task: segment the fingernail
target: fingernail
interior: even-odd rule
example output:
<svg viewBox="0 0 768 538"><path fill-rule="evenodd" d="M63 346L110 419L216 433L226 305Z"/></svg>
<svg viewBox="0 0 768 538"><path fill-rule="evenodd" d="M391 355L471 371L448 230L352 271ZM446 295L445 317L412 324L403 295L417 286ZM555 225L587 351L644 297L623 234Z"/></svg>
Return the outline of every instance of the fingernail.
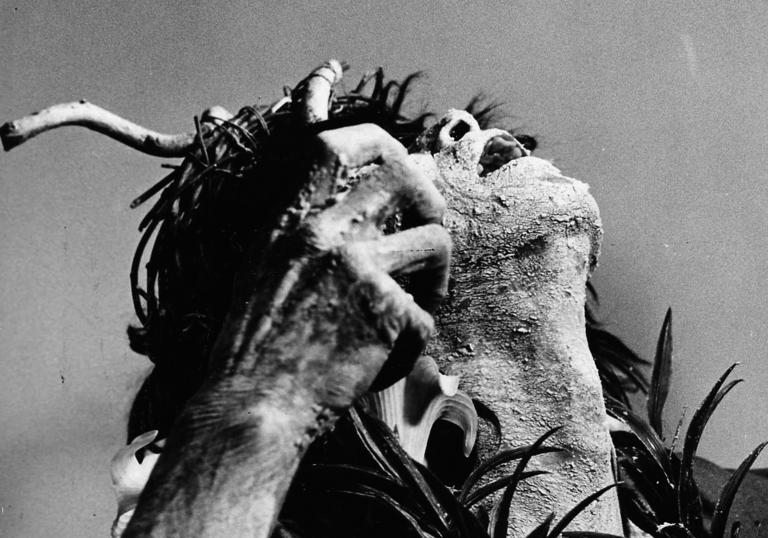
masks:
<svg viewBox="0 0 768 538"><path fill-rule="evenodd" d="M158 430L151 430L138 436L133 440L131 444L138 443L146 443L150 442L155 439L158 434Z"/></svg>

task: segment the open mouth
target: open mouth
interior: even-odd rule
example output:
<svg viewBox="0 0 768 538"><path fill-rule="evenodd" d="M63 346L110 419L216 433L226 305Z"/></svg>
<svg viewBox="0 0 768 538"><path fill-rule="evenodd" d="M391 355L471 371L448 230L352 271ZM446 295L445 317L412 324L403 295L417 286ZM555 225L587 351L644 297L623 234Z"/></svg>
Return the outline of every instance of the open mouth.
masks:
<svg viewBox="0 0 768 538"><path fill-rule="evenodd" d="M509 133L502 133L494 136L487 141L479 160L478 171L481 177L485 176L497 170L509 162L516 159L529 155L530 153L522 144Z"/></svg>

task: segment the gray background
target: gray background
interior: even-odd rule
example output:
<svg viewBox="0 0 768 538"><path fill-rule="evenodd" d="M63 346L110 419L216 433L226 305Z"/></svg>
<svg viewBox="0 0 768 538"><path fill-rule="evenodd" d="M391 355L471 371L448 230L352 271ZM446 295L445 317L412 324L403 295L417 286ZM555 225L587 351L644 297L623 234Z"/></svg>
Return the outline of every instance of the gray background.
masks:
<svg viewBox="0 0 768 538"><path fill-rule="evenodd" d="M145 125L168 132L190 131L193 115L216 103L235 111L244 104L271 102L320 62L333 56L351 63L350 86L365 69L383 64L389 76L400 78L420 68L428 73L414 96L437 110L464 105L475 91L484 90L507 101L520 126L541 138L540 156L552 159L566 173L589 182L602 210L606 235L596 282L610 327L642 355L651 356L666 306L675 308L676 363L666 421L673 428L682 408L689 405L689 415L719 374L733 361L743 361L738 373L748 380L723 403L704 438L701 453L722 464L734 465L768 434L766 341L768 336L767 244L768 22L765 3L472 2L366 2L270 3L238 0L197 7L176 2L4 1L0 13L0 121L9 120L53 103L85 98ZM88 131L72 128L50 133L0 157L1 330L0 421L0 536L106 536L114 509L108 474L109 459L123 440L123 428L130 399L149 363L126 349L125 326L132 321L127 272L143 210L129 211L129 201L163 175L159 160L144 156ZM757 465L768 466L765 454Z"/></svg>

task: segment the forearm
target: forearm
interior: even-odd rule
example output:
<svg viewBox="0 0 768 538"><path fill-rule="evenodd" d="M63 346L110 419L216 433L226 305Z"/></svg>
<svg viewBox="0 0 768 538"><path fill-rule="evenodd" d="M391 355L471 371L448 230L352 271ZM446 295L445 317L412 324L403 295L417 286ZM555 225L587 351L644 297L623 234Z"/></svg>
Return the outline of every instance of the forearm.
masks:
<svg viewBox="0 0 768 538"><path fill-rule="evenodd" d="M237 405L234 413L231 407L225 418L214 416L219 393L214 390L193 400L177 424L176 435L171 436L139 502L135 515L124 536L198 536L202 537L235 536L268 536L301 458L317 425L318 417L307 400L307 394L295 393L279 400L265 397L254 399L257 403Z"/></svg>

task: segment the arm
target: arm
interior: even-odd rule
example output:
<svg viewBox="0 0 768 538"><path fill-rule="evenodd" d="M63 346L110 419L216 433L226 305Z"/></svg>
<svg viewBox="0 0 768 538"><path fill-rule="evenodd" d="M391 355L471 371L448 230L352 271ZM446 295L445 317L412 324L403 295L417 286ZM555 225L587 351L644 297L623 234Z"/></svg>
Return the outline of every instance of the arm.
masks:
<svg viewBox="0 0 768 538"><path fill-rule="evenodd" d="M432 328L432 318L424 309L434 308L446 291L450 240L439 223L445 205L431 182L414 166L404 148L377 126L362 125L321 133L318 137L318 161L310 172L306 217L297 228L277 231L259 266L249 268L240 300L235 301L214 350L208 380L182 413L147 484L125 536L269 536L298 463L309 443L370 387L385 365L389 382L405 374L424 346ZM347 169L376 161L383 164L327 209L327 193ZM414 297L401 289L389 274L424 274L432 284ZM384 237L379 230L384 221L400 210L413 228Z"/></svg>

